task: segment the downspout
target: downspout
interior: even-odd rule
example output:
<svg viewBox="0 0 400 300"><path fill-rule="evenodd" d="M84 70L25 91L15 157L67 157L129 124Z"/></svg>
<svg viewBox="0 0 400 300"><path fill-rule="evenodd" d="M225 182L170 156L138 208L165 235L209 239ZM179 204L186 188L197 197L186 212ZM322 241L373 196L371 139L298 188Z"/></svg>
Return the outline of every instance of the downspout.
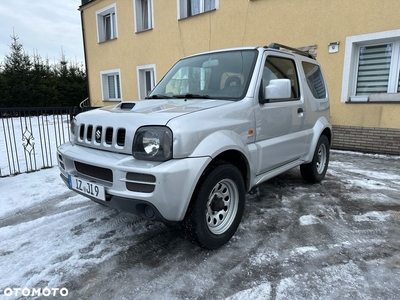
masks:
<svg viewBox="0 0 400 300"><path fill-rule="evenodd" d="M87 57L86 44L85 33L83 15L83 11L79 8L81 15L81 25L82 31L83 45L84 53L85 67L87 86L87 91L89 102L89 106L93 106L91 104L90 90L89 85L89 76L87 64Z"/></svg>

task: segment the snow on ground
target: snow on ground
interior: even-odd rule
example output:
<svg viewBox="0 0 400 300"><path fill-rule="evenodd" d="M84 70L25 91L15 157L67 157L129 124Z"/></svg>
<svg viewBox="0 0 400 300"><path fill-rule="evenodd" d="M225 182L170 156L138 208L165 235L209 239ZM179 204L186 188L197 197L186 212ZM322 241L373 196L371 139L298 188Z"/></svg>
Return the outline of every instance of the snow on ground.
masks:
<svg viewBox="0 0 400 300"><path fill-rule="evenodd" d="M1 203L0 222L0 299L15 299L20 297L6 297L3 292L8 288L68 288L69 294L64 299L298 299L397 299L400 292L400 212L399 175L400 161L399 157L365 155L334 151L326 178L321 184L309 185L302 181L297 168L262 184L248 195L245 213L237 233L227 245L215 251L207 251L192 245L181 237L177 229L149 221L99 205L66 189L56 167L37 172L10 177L0 178Z"/></svg>
<svg viewBox="0 0 400 300"><path fill-rule="evenodd" d="M317 216L309 215L304 215L306 216L301 216L299 220L300 221L300 225L303 226L317 224L321 223L321 221Z"/></svg>

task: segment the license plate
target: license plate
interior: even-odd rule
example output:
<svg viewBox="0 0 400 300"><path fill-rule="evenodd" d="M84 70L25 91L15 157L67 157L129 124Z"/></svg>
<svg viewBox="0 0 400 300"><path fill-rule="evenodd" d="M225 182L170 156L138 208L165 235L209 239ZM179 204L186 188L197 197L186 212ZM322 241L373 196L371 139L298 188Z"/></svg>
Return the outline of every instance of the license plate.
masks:
<svg viewBox="0 0 400 300"><path fill-rule="evenodd" d="M68 183L70 188L77 191L85 194L91 197L105 201L105 191L104 187L100 185L93 182L88 181L75 176L68 175Z"/></svg>

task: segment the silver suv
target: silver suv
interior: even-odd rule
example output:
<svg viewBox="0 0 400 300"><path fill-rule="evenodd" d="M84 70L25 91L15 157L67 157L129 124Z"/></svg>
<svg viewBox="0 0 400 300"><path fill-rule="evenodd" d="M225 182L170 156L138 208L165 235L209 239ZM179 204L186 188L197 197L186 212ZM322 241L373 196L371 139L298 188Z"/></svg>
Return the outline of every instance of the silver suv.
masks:
<svg viewBox="0 0 400 300"><path fill-rule="evenodd" d="M221 50L193 55L179 60L143 101L124 101L115 106L106 107L79 114L72 120L71 129L72 134L71 141L58 148L58 159L61 176L70 188L98 203L136 214L146 219L167 222L178 222L185 236L194 243L204 248L213 249L220 247L230 240L240 223L245 205L246 193L259 184L294 167L300 166L301 175L305 181L312 183L321 182L327 170L332 133L329 121L330 107L326 85L318 62L310 54L279 44L273 44L263 47L247 47Z"/></svg>

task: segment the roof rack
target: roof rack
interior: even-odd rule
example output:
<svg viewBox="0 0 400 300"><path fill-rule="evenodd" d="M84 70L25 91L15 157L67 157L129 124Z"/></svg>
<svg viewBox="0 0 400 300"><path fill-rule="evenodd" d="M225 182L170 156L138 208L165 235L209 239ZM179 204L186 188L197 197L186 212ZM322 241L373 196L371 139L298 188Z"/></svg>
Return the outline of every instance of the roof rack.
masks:
<svg viewBox="0 0 400 300"><path fill-rule="evenodd" d="M265 47L269 48L279 50L282 48L288 50L289 50L297 54L302 55L308 57L312 59L315 59L315 56L306 51L304 51L294 48L284 45L277 43L272 43L269 45Z"/></svg>

